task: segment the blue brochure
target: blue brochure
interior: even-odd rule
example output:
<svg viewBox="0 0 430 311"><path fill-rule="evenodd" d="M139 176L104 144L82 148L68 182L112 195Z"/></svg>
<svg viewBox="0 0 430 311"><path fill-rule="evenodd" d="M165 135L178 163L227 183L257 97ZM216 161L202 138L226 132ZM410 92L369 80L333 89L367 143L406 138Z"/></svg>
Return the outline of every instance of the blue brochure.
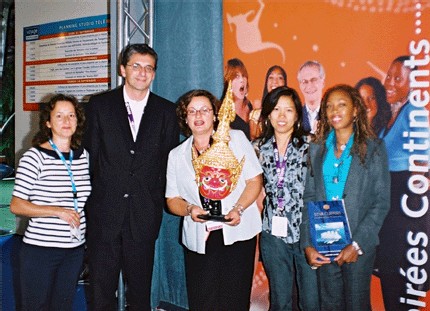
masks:
<svg viewBox="0 0 430 311"><path fill-rule="evenodd" d="M337 256L344 247L352 243L352 239L348 220L343 200L337 200L335 201L312 201L307 203L310 222L310 231L313 244L318 252L325 256L332 257Z"/></svg>

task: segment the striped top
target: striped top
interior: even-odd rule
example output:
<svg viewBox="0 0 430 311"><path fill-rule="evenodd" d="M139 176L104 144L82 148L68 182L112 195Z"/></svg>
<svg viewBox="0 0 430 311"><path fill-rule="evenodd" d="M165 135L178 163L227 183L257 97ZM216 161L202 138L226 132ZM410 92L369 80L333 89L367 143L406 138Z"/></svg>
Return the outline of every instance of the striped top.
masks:
<svg viewBox="0 0 430 311"><path fill-rule="evenodd" d="M68 172L64 164L55 151L42 148L43 147L33 147L26 151L20 160L16 175L15 184L13 192L13 196L29 201L37 205L47 205L68 208L74 208L73 196L71 182ZM83 238L79 241L71 236L69 224L57 217L31 217L23 241L26 243L45 247L72 248L81 245L85 242L86 218L85 220L84 206L91 191L88 154L85 149L81 148L75 151L71 167L76 186L78 199L78 211L80 215L80 225L79 229ZM68 163L69 158L69 154L64 152L64 157Z"/></svg>

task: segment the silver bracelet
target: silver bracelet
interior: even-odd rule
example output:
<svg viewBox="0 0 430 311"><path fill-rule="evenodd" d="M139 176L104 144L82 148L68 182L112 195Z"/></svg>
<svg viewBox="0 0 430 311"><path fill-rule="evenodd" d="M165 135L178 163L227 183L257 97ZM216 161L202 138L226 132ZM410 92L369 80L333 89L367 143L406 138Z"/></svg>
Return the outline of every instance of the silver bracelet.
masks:
<svg viewBox="0 0 430 311"><path fill-rule="evenodd" d="M242 213L243 215L245 209L241 204L237 203L236 202L233 206L233 208L237 208L237 210L240 216L242 216Z"/></svg>
<svg viewBox="0 0 430 311"><path fill-rule="evenodd" d="M193 204L186 201L187 203L186 210L188 215L191 216L191 209L193 205Z"/></svg>
<svg viewBox="0 0 430 311"><path fill-rule="evenodd" d="M353 240L352 245L358 253L358 255L363 255L363 251L362 250L356 241L354 241Z"/></svg>

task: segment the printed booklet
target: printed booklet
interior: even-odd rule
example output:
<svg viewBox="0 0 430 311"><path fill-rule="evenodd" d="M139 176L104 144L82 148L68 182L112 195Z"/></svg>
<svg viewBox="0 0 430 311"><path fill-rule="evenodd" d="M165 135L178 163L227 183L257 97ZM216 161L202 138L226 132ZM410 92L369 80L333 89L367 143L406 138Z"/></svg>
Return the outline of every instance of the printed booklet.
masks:
<svg viewBox="0 0 430 311"><path fill-rule="evenodd" d="M312 201L307 203L310 222L310 231L313 245L319 253L325 256L332 257L336 257L344 247L352 243L352 239L348 220L343 200L337 200L335 201Z"/></svg>

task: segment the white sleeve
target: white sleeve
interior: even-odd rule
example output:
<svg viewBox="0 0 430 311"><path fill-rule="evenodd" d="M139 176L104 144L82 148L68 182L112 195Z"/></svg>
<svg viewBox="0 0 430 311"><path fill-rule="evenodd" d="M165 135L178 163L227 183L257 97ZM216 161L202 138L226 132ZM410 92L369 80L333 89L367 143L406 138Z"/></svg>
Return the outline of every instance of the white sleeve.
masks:
<svg viewBox="0 0 430 311"><path fill-rule="evenodd" d="M166 188L165 197L167 198L171 198L179 196L179 192L177 182L177 160L178 158L177 153L177 149L174 149L170 151L168 159L166 178Z"/></svg>
<svg viewBox="0 0 430 311"><path fill-rule="evenodd" d="M15 178L15 182L14 189L12 195L16 197L20 198L24 200L28 200L35 183L39 177L40 169L42 165L40 154L33 147L23 154L19 162Z"/></svg>
<svg viewBox="0 0 430 311"><path fill-rule="evenodd" d="M231 130L232 144L232 148L239 162L245 157L245 162L242 173L245 180L253 178L263 172L259 161L256 155L254 148L249 140L248 140L243 132L238 130Z"/></svg>

